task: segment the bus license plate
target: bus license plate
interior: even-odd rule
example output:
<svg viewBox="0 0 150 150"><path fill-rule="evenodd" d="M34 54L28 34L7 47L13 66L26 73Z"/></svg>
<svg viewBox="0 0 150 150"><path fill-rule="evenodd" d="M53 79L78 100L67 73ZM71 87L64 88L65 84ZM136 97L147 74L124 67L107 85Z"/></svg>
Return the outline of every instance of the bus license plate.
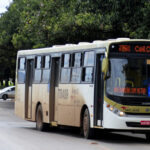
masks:
<svg viewBox="0 0 150 150"><path fill-rule="evenodd" d="M143 125L150 125L150 121L141 121L140 124Z"/></svg>

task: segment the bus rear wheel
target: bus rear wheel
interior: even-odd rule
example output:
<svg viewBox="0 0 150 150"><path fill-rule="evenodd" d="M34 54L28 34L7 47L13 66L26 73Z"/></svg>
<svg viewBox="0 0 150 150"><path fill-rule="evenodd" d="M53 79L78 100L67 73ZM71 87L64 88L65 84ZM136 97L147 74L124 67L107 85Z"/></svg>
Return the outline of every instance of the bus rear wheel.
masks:
<svg viewBox="0 0 150 150"><path fill-rule="evenodd" d="M83 117L82 126L83 134L86 139L88 139L92 138L93 134L93 131L90 127L90 117L88 109L85 109Z"/></svg>
<svg viewBox="0 0 150 150"><path fill-rule="evenodd" d="M48 129L48 125L49 124L43 123L43 114L42 107L43 106L39 105L36 112L36 129L40 131L44 131Z"/></svg>

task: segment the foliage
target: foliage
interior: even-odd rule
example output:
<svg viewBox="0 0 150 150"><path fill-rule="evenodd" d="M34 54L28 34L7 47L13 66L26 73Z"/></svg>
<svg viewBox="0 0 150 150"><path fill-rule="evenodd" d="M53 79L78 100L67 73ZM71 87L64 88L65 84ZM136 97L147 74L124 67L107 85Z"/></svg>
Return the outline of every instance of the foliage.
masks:
<svg viewBox="0 0 150 150"><path fill-rule="evenodd" d="M58 44L71 43L77 43L80 41L86 41L101 40L120 37L141 38L150 38L150 30L149 32L150 20L148 19L150 16L150 2L147 0L104 0L106 1L98 0L32 0L14 0L10 6L7 12L1 15L0 20L0 65L1 69L0 76L0 80L8 77L14 78L15 72L15 62L17 51L20 49L29 49L34 48L47 47Z"/></svg>

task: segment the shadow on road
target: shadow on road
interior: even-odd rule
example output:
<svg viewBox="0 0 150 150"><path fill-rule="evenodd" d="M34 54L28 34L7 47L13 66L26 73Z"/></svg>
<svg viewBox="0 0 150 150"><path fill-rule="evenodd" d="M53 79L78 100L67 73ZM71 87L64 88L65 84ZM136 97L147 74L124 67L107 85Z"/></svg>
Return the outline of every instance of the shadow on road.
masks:
<svg viewBox="0 0 150 150"><path fill-rule="evenodd" d="M122 133L116 132L118 133L108 132L102 132L98 131L96 136L95 139L95 140L99 141L99 140L104 142L107 143L119 143L126 144L124 143L131 144L140 143L141 145L141 143L145 144L147 142L143 135L141 133L141 137L136 136L136 134L126 133L128 132L124 133Z"/></svg>
<svg viewBox="0 0 150 150"><path fill-rule="evenodd" d="M114 143L127 144L125 143L130 144L143 144L147 143L147 142L144 135L139 136L139 133L137 137L136 134L126 133L128 132L124 133L121 133L117 132L117 133L102 131L104 130L100 131L98 129L95 133L95 134L92 140L95 142L92 144L96 144L99 142L110 143ZM83 136L82 136L79 128L70 128L63 127L59 128L52 128L48 129L45 133L50 134L50 133L54 134L58 134L60 135L72 137L79 138L83 138ZM41 132L39 131L38 131L34 128L28 128L29 131L29 129L31 130L35 130L37 132ZM95 143L96 141L97 143Z"/></svg>

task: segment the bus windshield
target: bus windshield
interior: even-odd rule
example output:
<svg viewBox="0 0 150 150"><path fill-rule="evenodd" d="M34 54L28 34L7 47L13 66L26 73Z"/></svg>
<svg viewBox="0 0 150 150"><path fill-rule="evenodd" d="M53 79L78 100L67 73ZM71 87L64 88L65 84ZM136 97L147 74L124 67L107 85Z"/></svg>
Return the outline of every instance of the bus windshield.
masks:
<svg viewBox="0 0 150 150"><path fill-rule="evenodd" d="M143 97L150 96L150 60L148 60L140 58L110 58L109 68L110 76L107 80L106 85L106 90L107 94L117 96L131 97L138 96Z"/></svg>

